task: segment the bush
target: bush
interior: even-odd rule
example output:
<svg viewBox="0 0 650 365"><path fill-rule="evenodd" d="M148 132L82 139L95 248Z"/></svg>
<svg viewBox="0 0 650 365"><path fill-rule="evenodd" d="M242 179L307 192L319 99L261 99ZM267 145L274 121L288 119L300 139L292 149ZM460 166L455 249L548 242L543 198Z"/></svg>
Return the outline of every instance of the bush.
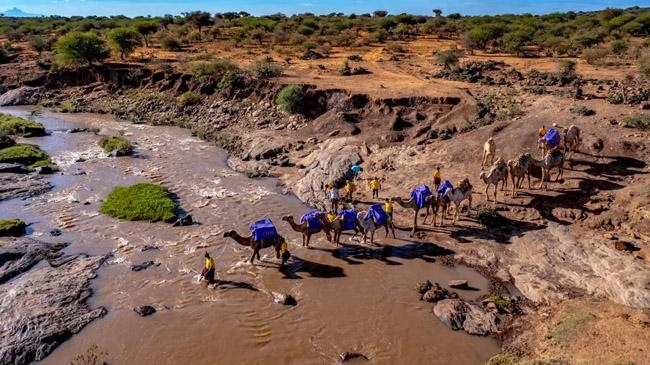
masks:
<svg viewBox="0 0 650 365"><path fill-rule="evenodd" d="M493 293L487 297L487 300L492 302L496 305L497 309L501 312L506 312L510 310L512 306L512 304L511 300L500 296L500 295L496 293Z"/></svg>
<svg viewBox="0 0 650 365"><path fill-rule="evenodd" d="M627 43L623 40L615 40L611 42L610 46L610 50L615 54L620 54L624 53L627 49L628 48Z"/></svg>
<svg viewBox="0 0 650 365"><path fill-rule="evenodd" d="M639 114L627 117L623 120L626 127L642 129L643 130L650 130L650 114Z"/></svg>
<svg viewBox="0 0 650 365"><path fill-rule="evenodd" d="M288 85L283 88L278 94L276 98L276 104L280 106L284 110L289 113L295 113L299 112L302 108L302 106L304 95L303 89L297 85Z"/></svg>
<svg viewBox="0 0 650 365"><path fill-rule="evenodd" d="M22 220L15 218L11 219L0 219L0 237L5 237L10 236L14 237L21 236L25 234L26 224Z"/></svg>
<svg viewBox="0 0 650 365"><path fill-rule="evenodd" d="M239 68L235 64L230 61L222 59L215 59L208 62L194 62L190 63L189 68L190 73L197 79L202 79L211 77L218 78L227 73L233 71L239 71Z"/></svg>
<svg viewBox="0 0 650 365"><path fill-rule="evenodd" d="M162 33L158 38L160 45L162 49L176 51L181 49L182 47L181 43L177 38L172 35L168 33Z"/></svg>
<svg viewBox="0 0 650 365"><path fill-rule="evenodd" d="M599 48L595 47L586 49L582 52L582 57L588 64L593 65L597 65L602 64L604 60L609 54L609 50L605 48Z"/></svg>
<svg viewBox="0 0 650 365"><path fill-rule="evenodd" d="M126 187L120 186L115 188L101 205L100 212L112 217L131 221L140 220L148 220L153 222L160 221L170 222L176 220L176 204L171 198L170 194L166 188L159 185L148 183L140 183Z"/></svg>
<svg viewBox="0 0 650 365"><path fill-rule="evenodd" d="M607 102L611 104L617 105L618 104L622 104L624 101L623 95L621 93L613 92L614 93L610 93L607 97Z"/></svg>
<svg viewBox="0 0 650 365"><path fill-rule="evenodd" d="M507 225L511 222L496 211L489 209L482 209L476 214L475 218L483 225L487 227L492 228L502 227Z"/></svg>
<svg viewBox="0 0 650 365"><path fill-rule="evenodd" d="M44 126L40 123L33 121L26 120L22 118L7 115L0 113L0 130L2 134L11 135L21 135L24 137L34 137L47 135Z"/></svg>
<svg viewBox="0 0 650 365"><path fill-rule="evenodd" d="M126 28L115 28L110 31L107 36L109 43L120 55L120 59L124 60L125 56L130 55L137 47L142 45L140 33L132 29Z"/></svg>
<svg viewBox="0 0 650 365"><path fill-rule="evenodd" d="M307 26L302 25L298 28L297 33L304 36L308 36L312 35L315 31L315 29Z"/></svg>
<svg viewBox="0 0 650 365"><path fill-rule="evenodd" d="M262 61L257 61L252 65L252 69L258 78L265 79L281 76L283 71L282 67L278 63L268 60L260 60Z"/></svg>
<svg viewBox="0 0 650 365"><path fill-rule="evenodd" d="M449 50L436 52L434 56L435 56L435 62L439 65L443 65L444 69L448 70L457 65L459 60L458 55L456 50L451 49Z"/></svg>
<svg viewBox="0 0 650 365"><path fill-rule="evenodd" d="M73 32L61 38L55 43L54 48L57 54L59 64L67 65L87 65L93 62L103 60L109 56L109 51L106 49L104 41L99 38L95 33L87 33Z"/></svg>
<svg viewBox="0 0 650 365"><path fill-rule="evenodd" d="M119 136L104 136L98 141L98 145L106 152L108 153L116 151L117 156L126 156L131 154L133 150L133 147L130 141L123 137Z"/></svg>
<svg viewBox="0 0 650 365"><path fill-rule="evenodd" d="M51 48L52 44L50 40L43 37L44 36L37 35L33 35L28 38L28 42L31 49L36 52L40 55L42 52L51 50Z"/></svg>
<svg viewBox="0 0 650 365"><path fill-rule="evenodd" d="M494 356L489 359L486 365L516 365L520 363L519 358L516 356L512 354L508 353L501 353Z"/></svg>
<svg viewBox="0 0 650 365"><path fill-rule="evenodd" d="M190 91L188 91L181 95L179 98L180 103L184 106L190 106L198 104L200 101L199 97L194 93Z"/></svg>
<svg viewBox="0 0 650 365"><path fill-rule="evenodd" d="M49 155L40 149L37 145L27 144L17 144L0 150L0 162L11 163L19 163L27 166L31 168L35 168L37 167L51 164Z"/></svg>
<svg viewBox="0 0 650 365"><path fill-rule="evenodd" d="M638 64L639 72L642 78L650 78L650 51L645 51L645 52L641 54L638 60Z"/></svg>
<svg viewBox="0 0 650 365"><path fill-rule="evenodd" d="M570 108L570 112L580 115L585 116L591 116L596 114L596 112L595 111L584 106L578 106L576 107L572 107Z"/></svg>

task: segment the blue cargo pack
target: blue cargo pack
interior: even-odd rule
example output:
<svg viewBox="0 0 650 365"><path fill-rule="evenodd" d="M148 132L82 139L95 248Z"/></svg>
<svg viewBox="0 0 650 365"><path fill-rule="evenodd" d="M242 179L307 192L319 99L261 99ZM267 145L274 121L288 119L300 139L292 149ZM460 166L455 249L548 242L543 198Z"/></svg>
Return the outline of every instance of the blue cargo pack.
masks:
<svg viewBox="0 0 650 365"><path fill-rule="evenodd" d="M349 230L353 230L356 228L357 224L356 219L357 221L357 211L353 210L344 210L339 213L338 218L339 216L343 223L343 229L344 231Z"/></svg>
<svg viewBox="0 0 650 365"><path fill-rule="evenodd" d="M365 215L364 220L369 218L372 217L377 225L382 225L386 222L389 217L380 204L373 204Z"/></svg>
<svg viewBox="0 0 650 365"><path fill-rule="evenodd" d="M315 229L322 228L322 223L320 219L319 220L318 215L323 213L319 210L313 210L305 214L300 217L300 222L301 224L307 222L310 229Z"/></svg>
<svg viewBox="0 0 650 365"><path fill-rule="evenodd" d="M559 145L561 138L559 132L554 129L550 128L544 137L549 147L554 148Z"/></svg>
<svg viewBox="0 0 650 365"><path fill-rule="evenodd" d="M454 188L452 184L449 180L444 180L440 186L437 191L437 197L439 198L442 196L445 203L449 203L449 198L446 196L444 194L447 189L452 189Z"/></svg>
<svg viewBox="0 0 650 365"><path fill-rule="evenodd" d="M270 219L264 219L255 222L250 225L250 229L254 240L259 240L272 239L277 237L278 235L277 231L274 225Z"/></svg>
<svg viewBox="0 0 650 365"><path fill-rule="evenodd" d="M415 199L417 206L420 208L424 207L426 202L427 197L431 196L432 194L428 186L424 185L423 185L414 189L411 193L411 198Z"/></svg>

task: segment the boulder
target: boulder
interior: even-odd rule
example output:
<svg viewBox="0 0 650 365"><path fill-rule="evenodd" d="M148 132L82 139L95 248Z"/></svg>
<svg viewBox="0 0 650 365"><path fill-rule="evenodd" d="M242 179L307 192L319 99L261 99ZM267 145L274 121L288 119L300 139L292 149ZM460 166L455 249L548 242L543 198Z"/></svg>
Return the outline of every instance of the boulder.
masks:
<svg viewBox="0 0 650 365"><path fill-rule="evenodd" d="M144 306L135 307L134 310L137 313L142 317L145 317L153 314L157 311L156 310L155 308L151 306L146 305Z"/></svg>
<svg viewBox="0 0 650 365"><path fill-rule="evenodd" d="M284 152L284 142L277 140L273 138L265 137L258 137L251 139L247 146L244 154L247 155L256 160L259 160L272 158L283 152Z"/></svg>
<svg viewBox="0 0 650 365"><path fill-rule="evenodd" d="M274 302L281 304L290 306L294 306L297 305L297 301L294 297L289 294L283 294L275 292L272 292L272 294Z"/></svg>
<svg viewBox="0 0 650 365"><path fill-rule="evenodd" d="M35 196L44 193L53 187L46 181L41 180L39 176L9 173L2 173L0 176L0 201L7 199L24 198Z"/></svg>
<svg viewBox="0 0 650 365"><path fill-rule="evenodd" d="M0 96L0 106L28 105L35 104L38 100L38 92L40 92L40 88L30 87L25 86L16 89L10 90L1 95Z"/></svg>
<svg viewBox="0 0 650 365"><path fill-rule="evenodd" d="M152 261L147 261L137 265L132 265L131 270L136 272L144 270L152 266L156 266L156 267L160 266L160 263L156 263Z"/></svg>
<svg viewBox="0 0 650 365"><path fill-rule="evenodd" d="M0 263L3 263L0 267L0 284L4 283L16 276L27 271L39 262L45 259L53 259L61 256L60 250L67 246L64 244L57 244L45 243L29 238L24 238L15 239L8 241L0 241Z"/></svg>
<svg viewBox="0 0 650 365"><path fill-rule="evenodd" d="M188 226L193 224L193 220L192 216L188 214L182 218L180 218L173 223L173 227L182 226Z"/></svg>
<svg viewBox="0 0 650 365"><path fill-rule="evenodd" d="M344 352L340 354L339 355L339 356L342 362L346 362L351 360L358 359L368 360L368 359L365 355L358 353L348 352Z"/></svg>
<svg viewBox="0 0 650 365"><path fill-rule="evenodd" d="M3 333L0 339L0 364L26 364L43 359L59 345L81 330L86 324L105 315L107 311L102 307L91 309L85 301L93 294L89 284L91 279L95 277L95 272L104 261L104 257L79 255L56 267L40 265L29 270L41 259L63 247L27 239L21 239L19 246L27 246L32 255L25 254L12 261L13 272L19 272L18 276L0 286L0 296L3 302L3 308L0 312L0 323L3 323ZM15 258L19 255L7 255L5 245L0 243L0 256ZM16 243L11 241L8 245L15 248ZM6 277L6 265L3 265L4 277Z"/></svg>
<svg viewBox="0 0 650 365"><path fill-rule="evenodd" d="M16 144L16 143L11 137L4 135L0 135L0 149L2 149L10 147Z"/></svg>
<svg viewBox="0 0 650 365"><path fill-rule="evenodd" d="M452 288L463 289L469 288L468 287L468 281L466 280L452 280L448 282L448 286Z"/></svg>
<svg viewBox="0 0 650 365"><path fill-rule="evenodd" d="M329 181L333 181L337 183L342 183L347 179L351 177L350 167L356 164L360 164L362 160L359 147L351 144L353 140L347 138L329 139L319 145L320 148L314 151L302 161L298 162L303 165L307 166L304 177L297 182L294 187L294 193L304 202L310 205L325 209L327 205L325 201L326 196L323 192L324 185Z"/></svg>
<svg viewBox="0 0 650 365"><path fill-rule="evenodd" d="M497 331L497 324L498 318L494 313L483 310L480 306L458 299L445 299L438 302L433 310L434 314L451 329L456 330L462 329L469 334L478 335L486 335Z"/></svg>
<svg viewBox="0 0 650 365"><path fill-rule="evenodd" d="M0 163L0 173L6 173L25 174L29 172L29 171L25 166L17 163Z"/></svg>
<svg viewBox="0 0 650 365"><path fill-rule="evenodd" d="M52 237L57 237L62 235L62 231L59 229L53 229L49 231L49 235Z"/></svg>

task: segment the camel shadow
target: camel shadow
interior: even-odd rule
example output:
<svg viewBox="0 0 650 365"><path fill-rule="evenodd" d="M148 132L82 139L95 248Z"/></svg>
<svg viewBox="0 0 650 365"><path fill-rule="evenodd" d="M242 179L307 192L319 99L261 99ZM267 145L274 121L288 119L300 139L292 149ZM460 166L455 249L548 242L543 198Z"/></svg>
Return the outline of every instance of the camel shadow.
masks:
<svg viewBox="0 0 650 365"><path fill-rule="evenodd" d="M216 279L213 284L215 289L245 289L253 291L260 291L251 284L246 282L236 281L224 280L220 280Z"/></svg>
<svg viewBox="0 0 650 365"><path fill-rule="evenodd" d="M330 253L332 256L349 264L361 264L365 261L370 260L378 260L383 262L388 265L402 265L402 263L392 260L390 258L409 259L407 260L420 259L429 263L435 262L435 258L450 255L456 252L429 242L418 241L400 238L400 241L410 242L401 246L397 246L375 243L373 247L354 245L345 245L335 248L317 248L317 250Z"/></svg>
<svg viewBox="0 0 650 365"><path fill-rule="evenodd" d="M605 163L601 163L582 160L572 160L572 166L587 166L587 169L583 170L586 173L593 176L618 177L625 177L635 175L643 175L648 173L640 170L644 169L647 165L647 163L641 160L630 157L622 156L608 156L610 157L603 157L612 161Z"/></svg>
<svg viewBox="0 0 650 365"><path fill-rule="evenodd" d="M284 278L291 279L303 279L298 273L302 272L307 273L312 277L319 278L338 278L346 276L343 269L341 267L318 263L292 255L291 259L280 271L285 275Z"/></svg>

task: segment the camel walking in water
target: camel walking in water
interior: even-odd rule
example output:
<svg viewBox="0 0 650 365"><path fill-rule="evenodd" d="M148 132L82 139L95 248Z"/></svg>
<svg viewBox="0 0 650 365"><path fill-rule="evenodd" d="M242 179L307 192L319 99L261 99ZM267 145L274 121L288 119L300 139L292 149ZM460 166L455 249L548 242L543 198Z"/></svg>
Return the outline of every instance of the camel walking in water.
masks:
<svg viewBox="0 0 650 365"><path fill-rule="evenodd" d="M450 201L450 203L454 205L454 214L453 221L452 225L454 225L458 217L461 205L464 200L468 200L469 205L468 208L468 216L471 209L472 197L472 193L473 187L466 177L458 186L454 188L450 188L445 191L445 195Z"/></svg>
<svg viewBox="0 0 650 365"><path fill-rule="evenodd" d="M338 217L332 222L326 221L325 223L330 231L333 233L333 240L337 245L340 245L340 238L343 231L345 231L344 222ZM355 233L353 235L350 239L354 239L358 233L363 233L363 229L356 218L355 219L356 221L353 229L348 230L354 230Z"/></svg>
<svg viewBox="0 0 650 365"><path fill-rule="evenodd" d="M493 160L495 156L495 152L496 148L495 143L492 137L490 137L484 144L483 152L482 163L481 167L488 166L490 166L493 162ZM488 163L488 159L489 157L489 161Z"/></svg>
<svg viewBox="0 0 650 365"><path fill-rule="evenodd" d="M555 181L557 181L561 178L563 174L564 154L560 149L554 149L549 151L546 155L543 160L539 161L531 158L531 165L542 167L542 176L540 184L540 188L543 190L547 190L547 180L550 180L550 170L557 167L559 171Z"/></svg>
<svg viewBox="0 0 650 365"><path fill-rule="evenodd" d="M414 198L408 200L404 200L400 197L395 197L391 199L394 203L395 202L403 208L413 210L414 212L413 227L410 236L412 237L415 233L417 229L417 222L419 210L422 209L426 209L424 221L425 222L430 213L429 211L436 196L432 195L427 198L425 204L422 208L420 208ZM434 226L436 218L435 216L436 212L433 212L434 216Z"/></svg>
<svg viewBox="0 0 650 365"><path fill-rule="evenodd" d="M377 229L382 225L385 229L386 233L385 237L388 237L389 229L390 228L394 239L396 238L394 228L394 226L390 217L381 225L377 225L373 218L369 217L368 219L363 219L366 215L367 211L362 211L357 214L357 219L364 232L363 235L363 243L366 244L366 238L368 233L370 233L370 240L371 244L374 243L374 234Z"/></svg>
<svg viewBox="0 0 650 365"><path fill-rule="evenodd" d="M280 258L280 252L282 243L285 242L285 239L279 235L274 238L267 239L261 240L254 240L252 236L253 235L244 237L238 234L235 230L231 230L224 233L223 237L229 237L231 238L241 245L249 247L253 249L253 253L250 260L251 264L253 264L253 259L257 256L258 261L261 260L259 252L262 248L274 247L276 252L276 258Z"/></svg>
<svg viewBox="0 0 650 365"><path fill-rule="evenodd" d="M530 169L532 157L531 157L530 153L522 153L513 160L509 160L507 164L513 187L512 196L514 199L517 195L518 191L517 191L520 187L524 177L527 177L528 183L528 189L531 189L530 176Z"/></svg>
<svg viewBox="0 0 650 365"><path fill-rule="evenodd" d="M487 201L491 201L488 192L490 185L494 185L494 205L496 209L497 203L497 197L498 183L502 181L502 189L506 180L507 182L508 167L503 159L499 158L495 164L491 168L487 174L485 172L481 172L479 178L484 181L486 185L485 189L485 193ZM506 179L503 179L505 175Z"/></svg>
<svg viewBox="0 0 650 365"><path fill-rule="evenodd" d="M293 230L302 234L302 247L308 247L310 242L311 236L320 232L324 231L328 241L332 240L330 232L330 227L326 223L327 219L325 213L320 213L316 215L316 217L320 223L320 226L315 228L310 228L308 222L306 221L300 224L296 224L294 220L293 216L289 215L282 217L282 220L287 222Z"/></svg>

